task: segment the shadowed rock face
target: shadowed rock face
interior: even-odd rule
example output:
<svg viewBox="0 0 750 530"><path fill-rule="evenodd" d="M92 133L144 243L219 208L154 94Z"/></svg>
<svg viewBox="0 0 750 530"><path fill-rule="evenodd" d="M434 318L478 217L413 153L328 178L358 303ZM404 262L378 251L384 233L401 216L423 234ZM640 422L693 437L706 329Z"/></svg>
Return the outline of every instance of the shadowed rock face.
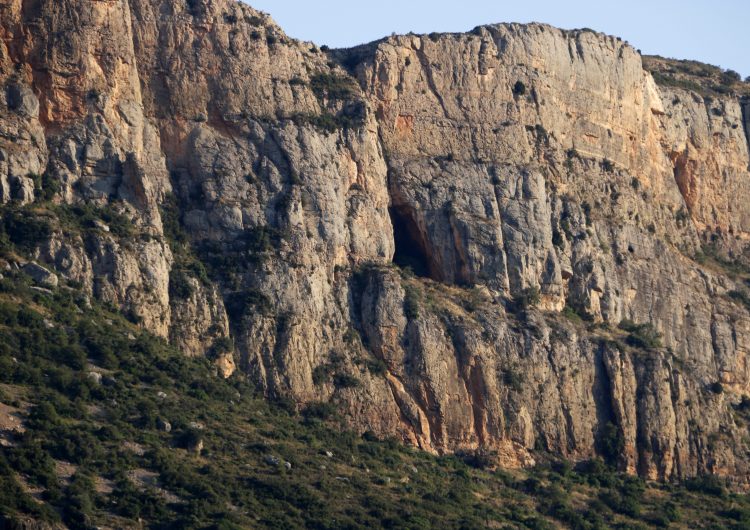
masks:
<svg viewBox="0 0 750 530"><path fill-rule="evenodd" d="M743 291L741 267L720 267L729 258L743 262L750 231L747 113L736 96L707 100L687 90L657 86L635 50L621 40L587 31L566 32L542 25L501 25L476 28L471 34L393 37L356 49L329 53L287 37L267 16L245 5L222 0L77 0L25 2L11 0L0 7L0 199L9 204L39 203L50 196L59 204L89 203L112 208L131 219L137 230L127 239L103 229L77 236L58 229L31 256L101 299L134 313L150 329L178 344L188 355L215 355L221 376L240 370L273 396L287 396L301 403L334 399L354 429L394 436L433 452L484 447L496 450L503 466L528 465L541 450L577 460L603 454L633 473L660 480L714 472L747 484L747 425L732 408L750 393L748 310L729 293ZM616 327L623 319L654 326L662 342L644 344ZM43 174L60 189L47 195L33 177ZM721 260L694 260L707 243Z"/></svg>

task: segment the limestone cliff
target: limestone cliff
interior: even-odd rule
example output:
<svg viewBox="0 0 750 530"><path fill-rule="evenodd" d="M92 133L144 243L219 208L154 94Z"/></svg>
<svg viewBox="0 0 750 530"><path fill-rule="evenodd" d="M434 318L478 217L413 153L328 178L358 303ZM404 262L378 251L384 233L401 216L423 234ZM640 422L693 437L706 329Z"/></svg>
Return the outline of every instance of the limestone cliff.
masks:
<svg viewBox="0 0 750 530"><path fill-rule="evenodd" d="M0 5L0 194L8 212L53 212L50 234L30 246L29 255L102 300L115 304L192 355L211 355L223 377L238 369L273 397L290 397L300 404L333 399L355 429L396 437L433 452L485 448L497 451L503 465L527 465L544 452L578 460L601 454L648 478L668 479L708 473L727 475L746 487L748 426L734 410L750 395L750 319L745 305L750 209L747 103L731 91L708 98L694 89L655 83L638 52L621 40L589 31L564 31L540 24L482 26L467 34L392 37L356 49L331 52L288 38L267 15L228 0L11 0ZM81 230L66 221L70 209L98 216Z"/></svg>

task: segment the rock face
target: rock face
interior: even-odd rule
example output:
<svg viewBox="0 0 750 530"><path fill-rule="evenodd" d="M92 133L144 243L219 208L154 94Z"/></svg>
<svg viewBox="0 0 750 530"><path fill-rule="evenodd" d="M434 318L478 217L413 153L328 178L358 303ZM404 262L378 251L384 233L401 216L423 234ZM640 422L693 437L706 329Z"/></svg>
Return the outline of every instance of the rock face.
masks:
<svg viewBox="0 0 750 530"><path fill-rule="evenodd" d="M748 105L730 94L709 100L685 89L657 86L635 50L621 40L588 31L563 31L542 25L481 26L469 34L392 37L360 48L330 53L287 37L266 14L227 0L9 1L0 6L0 196L7 216L40 209L90 216L84 226L70 226L63 215L29 251L30 257L103 301L113 303L190 354L211 356L222 378L241 371L274 397L291 397L300 404L333 399L354 429L395 436L431 452L491 448L504 466L529 465L543 451L576 460L601 455L642 476L661 480L717 472L746 487L748 425L735 408L750 391L750 322L743 298L750 227Z"/></svg>

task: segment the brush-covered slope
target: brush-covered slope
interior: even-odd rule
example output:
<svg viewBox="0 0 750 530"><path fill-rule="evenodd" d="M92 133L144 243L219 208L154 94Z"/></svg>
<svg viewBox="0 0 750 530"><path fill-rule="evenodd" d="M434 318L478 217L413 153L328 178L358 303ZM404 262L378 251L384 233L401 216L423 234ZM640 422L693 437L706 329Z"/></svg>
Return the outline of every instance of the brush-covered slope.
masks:
<svg viewBox="0 0 750 530"><path fill-rule="evenodd" d="M744 528L750 521L750 502L746 496L728 493L723 481L715 477L694 480L681 487L652 483L619 473L612 466L619 450L615 430L605 451L611 464L596 460L576 466L553 459L531 470L508 473L495 468L494 455L488 451L438 457L368 433L362 436L349 431L332 404L311 402L297 414L294 402L269 402L238 373L225 380L206 358L188 358L159 338L140 329L112 308L93 302L71 284L52 291L34 287L32 277L13 270L0 279L0 527L32 529L65 528L391 528L395 529L460 528L644 528L653 526L679 528Z"/></svg>

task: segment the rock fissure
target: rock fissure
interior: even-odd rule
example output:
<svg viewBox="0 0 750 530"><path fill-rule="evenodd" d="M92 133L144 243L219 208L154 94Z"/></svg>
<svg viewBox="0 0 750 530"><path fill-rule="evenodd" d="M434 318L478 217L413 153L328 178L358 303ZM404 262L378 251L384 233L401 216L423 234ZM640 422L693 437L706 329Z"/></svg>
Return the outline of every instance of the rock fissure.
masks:
<svg viewBox="0 0 750 530"><path fill-rule="evenodd" d="M741 101L741 105L742 123L746 138L749 153L750 151L750 97L745 96ZM747 170L750 171L750 166Z"/></svg>

